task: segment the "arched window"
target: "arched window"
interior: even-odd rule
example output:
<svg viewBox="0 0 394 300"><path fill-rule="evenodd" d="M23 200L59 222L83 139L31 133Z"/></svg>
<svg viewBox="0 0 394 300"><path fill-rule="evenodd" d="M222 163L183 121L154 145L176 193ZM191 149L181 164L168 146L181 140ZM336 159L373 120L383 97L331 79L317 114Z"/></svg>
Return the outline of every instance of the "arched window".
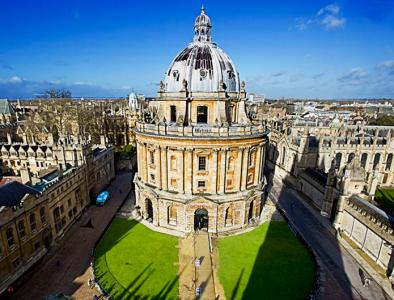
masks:
<svg viewBox="0 0 394 300"><path fill-rule="evenodd" d="M176 225L177 221L177 208L174 206L172 205L168 207L168 223L171 225Z"/></svg>
<svg viewBox="0 0 394 300"><path fill-rule="evenodd" d="M226 209L225 218L225 224L226 226L230 226L233 225L234 217L234 210L232 206L231 206Z"/></svg>
<svg viewBox="0 0 394 300"><path fill-rule="evenodd" d="M281 164L284 165L285 163L286 149L283 145L282 151L282 155Z"/></svg>
<svg viewBox="0 0 394 300"><path fill-rule="evenodd" d="M207 124L208 122L208 110L207 106L197 106L197 123L202 124Z"/></svg>
<svg viewBox="0 0 394 300"><path fill-rule="evenodd" d="M13 229L12 228L8 228L6 232L7 243L10 248L14 246L15 244L14 236L13 231Z"/></svg>
<svg viewBox="0 0 394 300"><path fill-rule="evenodd" d="M342 157L342 153L337 153L335 157L335 168L338 169L340 168L341 164Z"/></svg>
<svg viewBox="0 0 394 300"><path fill-rule="evenodd" d="M368 154L367 153L363 153L361 156L361 168L362 166L365 170L366 166L368 157Z"/></svg>
<svg viewBox="0 0 394 300"><path fill-rule="evenodd" d="M391 152L387 157L385 169L386 171L390 171L391 169L391 167L393 159L393 155Z"/></svg>
<svg viewBox="0 0 394 300"><path fill-rule="evenodd" d="M380 155L381 157L380 153L376 153L378 154L375 154L373 164L373 170L376 170L378 167L380 160Z"/></svg>
<svg viewBox="0 0 394 300"><path fill-rule="evenodd" d="M348 160L347 163L351 163L353 160L355 156L355 154L354 153L350 153L348 156Z"/></svg>

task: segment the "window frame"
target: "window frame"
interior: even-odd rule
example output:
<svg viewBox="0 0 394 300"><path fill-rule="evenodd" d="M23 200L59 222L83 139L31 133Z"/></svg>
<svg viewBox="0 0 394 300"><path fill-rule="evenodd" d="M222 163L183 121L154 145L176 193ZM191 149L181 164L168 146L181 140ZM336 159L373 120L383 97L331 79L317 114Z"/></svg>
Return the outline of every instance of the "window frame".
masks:
<svg viewBox="0 0 394 300"><path fill-rule="evenodd" d="M18 234L21 240L24 240L26 237L26 230L25 225L23 220L20 220L17 224ZM23 234L21 233L22 231L23 233Z"/></svg>
<svg viewBox="0 0 394 300"><path fill-rule="evenodd" d="M170 108L170 120L172 123L176 123L177 122L177 118L176 105L171 105Z"/></svg>
<svg viewBox="0 0 394 300"><path fill-rule="evenodd" d="M205 105L198 105L197 108L196 118L197 124L208 124L208 107ZM201 111L202 110L204 111Z"/></svg>
<svg viewBox="0 0 394 300"><path fill-rule="evenodd" d="M36 220L35 213L31 213L29 216L29 221L30 227L32 232L36 232L37 230L37 222Z"/></svg>
<svg viewBox="0 0 394 300"><path fill-rule="evenodd" d="M198 156L198 171L206 171L207 169L207 160L206 156Z"/></svg>
<svg viewBox="0 0 394 300"><path fill-rule="evenodd" d="M198 180L197 183L197 187L200 189L206 188L206 181L204 180Z"/></svg>
<svg viewBox="0 0 394 300"><path fill-rule="evenodd" d="M15 246L15 242L14 231L12 227L9 227L6 231L6 236L8 248L10 248L10 249L14 247ZM11 241L12 243L9 242ZM10 232L10 236L9 234Z"/></svg>

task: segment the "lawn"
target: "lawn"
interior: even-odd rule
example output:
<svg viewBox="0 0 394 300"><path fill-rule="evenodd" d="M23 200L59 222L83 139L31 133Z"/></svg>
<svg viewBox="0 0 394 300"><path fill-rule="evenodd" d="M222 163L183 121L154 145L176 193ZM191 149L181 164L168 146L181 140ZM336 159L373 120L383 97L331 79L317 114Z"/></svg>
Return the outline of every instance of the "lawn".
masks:
<svg viewBox="0 0 394 300"><path fill-rule="evenodd" d="M393 215L394 209L394 189L382 189L378 188L376 191L375 196L375 200L378 204L380 208L384 210L387 214Z"/></svg>
<svg viewBox="0 0 394 300"><path fill-rule="evenodd" d="M153 231L133 220L129 220L116 218L112 223L97 247L95 253L95 261L94 268L96 276L104 290L110 295L111 299L178 299L178 278L177 274L178 270L178 252L177 247L179 238Z"/></svg>
<svg viewBox="0 0 394 300"><path fill-rule="evenodd" d="M306 299L313 287L315 275L315 267L314 260L304 246L293 233L285 222L270 222L262 225L250 232L241 235L221 238L219 240L219 273L220 281L224 288L227 300L240 299Z"/></svg>

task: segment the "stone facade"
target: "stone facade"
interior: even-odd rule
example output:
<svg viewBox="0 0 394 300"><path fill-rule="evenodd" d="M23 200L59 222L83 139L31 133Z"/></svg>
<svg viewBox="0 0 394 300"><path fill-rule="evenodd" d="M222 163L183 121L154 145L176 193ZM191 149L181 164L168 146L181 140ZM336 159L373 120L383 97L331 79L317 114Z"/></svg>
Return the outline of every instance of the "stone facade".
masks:
<svg viewBox="0 0 394 300"><path fill-rule="evenodd" d="M358 178L360 191L373 197L377 186L383 186L387 187L394 186L394 167L393 163L394 149L394 141L393 137L394 127L370 126L354 126L350 125L325 127L323 126L315 127L307 125L303 126L290 126L285 122L273 122L271 126L270 145L267 165L277 178L290 182L311 199L315 201L315 205L326 215L333 217L336 208L331 206L342 192L340 187L335 184L350 180L344 176L344 171L357 157L363 170L360 178ZM346 190L349 186L340 184ZM314 170L308 174L307 170Z"/></svg>
<svg viewBox="0 0 394 300"><path fill-rule="evenodd" d="M246 93L244 84L235 84L227 92L227 87L223 80L217 79L225 74L231 77L228 82L233 82L233 75L227 72L225 68L231 68L231 73L235 70L228 56L224 56L230 64L215 63L221 56L209 55L206 58L212 65L204 66L203 58L195 58L188 66L194 70L175 70L177 63L171 64L165 83L161 83L157 99L149 103L151 110L156 112L153 120L141 114L135 130L138 160L138 172L135 178L137 207L141 215L155 225L169 228L184 232L190 232L197 228L205 228L210 232L218 233L239 230L250 224L255 224L260 217L264 186L263 171L267 141L267 129L262 125L252 125L246 114L245 107ZM210 37L207 41L196 41L194 51L199 52L212 46ZM189 78L201 74L200 82L194 77L192 85L185 79L180 83L177 78ZM187 58L181 54L173 61L178 62ZM173 91L174 86L180 86L179 91ZM219 82L218 86L212 87L212 82ZM171 80L171 87L167 86ZM174 75L175 79L169 78Z"/></svg>
<svg viewBox="0 0 394 300"><path fill-rule="evenodd" d="M68 168L64 171L60 166L42 178L36 178L37 182L28 188L34 191L30 194L23 194L18 205L10 206L1 206L2 190L0 186L0 293L42 257L57 240L62 238L65 233L99 192L103 190L115 176L114 167L114 159L112 147L96 148L92 151L92 145L87 144L86 152L82 158L83 163ZM22 175L22 180L27 182L26 178ZM19 193L15 188L12 192ZM33 176L27 176L32 181ZM30 174L28 167L25 171ZM23 187L20 183L15 183Z"/></svg>
<svg viewBox="0 0 394 300"><path fill-rule="evenodd" d="M370 258L384 269L388 277L393 277L394 257L393 247L394 243L394 237L393 226L394 218L378 208L374 206L367 201L358 196L352 196L348 198L342 197L334 225L356 243Z"/></svg>

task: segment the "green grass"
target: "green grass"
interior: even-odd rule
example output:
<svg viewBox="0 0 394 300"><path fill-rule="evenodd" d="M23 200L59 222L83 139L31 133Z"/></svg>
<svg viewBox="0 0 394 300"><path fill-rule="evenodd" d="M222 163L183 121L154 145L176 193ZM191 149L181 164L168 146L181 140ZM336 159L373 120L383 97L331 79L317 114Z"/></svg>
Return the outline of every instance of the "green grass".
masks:
<svg viewBox="0 0 394 300"><path fill-rule="evenodd" d="M262 225L250 232L238 236L226 237L219 239L219 273L220 281L224 288L227 300L240 299L306 299L313 286L315 274L315 265L313 259L305 247L296 237L285 222L270 222Z"/></svg>
<svg viewBox="0 0 394 300"><path fill-rule="evenodd" d="M394 208L394 189L383 189L379 188L376 190L375 197L375 201L378 203L379 207L389 214L393 216Z"/></svg>
<svg viewBox="0 0 394 300"><path fill-rule="evenodd" d="M96 276L104 290L111 296L111 299L178 299L178 278L177 274L178 270L178 252L177 247L179 238L172 236L155 232L140 224L134 220L129 220L116 218L112 223L97 247L95 253L95 262L94 267Z"/></svg>

